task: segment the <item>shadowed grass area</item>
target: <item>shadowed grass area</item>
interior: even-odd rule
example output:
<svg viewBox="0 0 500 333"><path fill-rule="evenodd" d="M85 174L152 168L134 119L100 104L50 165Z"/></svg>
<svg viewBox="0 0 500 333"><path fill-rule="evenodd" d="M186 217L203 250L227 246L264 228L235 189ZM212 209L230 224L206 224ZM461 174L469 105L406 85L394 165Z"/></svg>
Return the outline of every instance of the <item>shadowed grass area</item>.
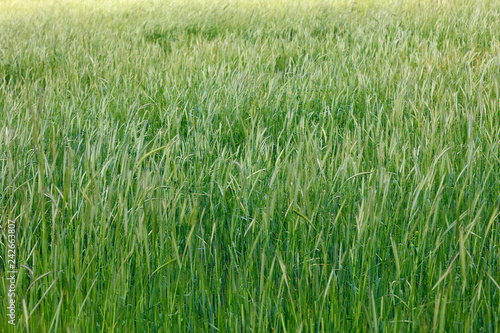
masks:
<svg viewBox="0 0 500 333"><path fill-rule="evenodd" d="M1 238L0 331L232 332L444 331L498 331L500 323L499 220L500 180L500 3L496 1L319 1L306 4L296 1L173 2L150 1L16 2L11 0L0 3L0 200ZM16 325L8 325L8 221L15 221L17 234Z"/></svg>

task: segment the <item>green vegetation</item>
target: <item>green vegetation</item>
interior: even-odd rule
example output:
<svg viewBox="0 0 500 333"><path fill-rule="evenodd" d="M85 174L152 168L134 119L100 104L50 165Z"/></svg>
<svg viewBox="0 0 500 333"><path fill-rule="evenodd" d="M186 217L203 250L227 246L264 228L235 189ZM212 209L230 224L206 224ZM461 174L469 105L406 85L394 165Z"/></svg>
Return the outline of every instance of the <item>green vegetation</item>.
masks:
<svg viewBox="0 0 500 333"><path fill-rule="evenodd" d="M63 332L361 332L500 331L500 154L500 3L496 1L320 1L304 4L298 1L131 2L86 0L82 2L12 1L0 2L0 186L1 242L0 331ZM17 238L16 325L7 324L7 221L16 221Z"/></svg>

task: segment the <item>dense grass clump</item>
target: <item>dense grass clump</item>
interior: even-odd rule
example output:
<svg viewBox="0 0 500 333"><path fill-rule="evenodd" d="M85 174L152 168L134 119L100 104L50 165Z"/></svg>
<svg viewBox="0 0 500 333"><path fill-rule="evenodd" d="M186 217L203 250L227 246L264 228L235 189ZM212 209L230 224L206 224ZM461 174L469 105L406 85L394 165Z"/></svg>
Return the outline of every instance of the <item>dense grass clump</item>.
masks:
<svg viewBox="0 0 500 333"><path fill-rule="evenodd" d="M0 3L0 142L1 290L0 331L137 332L363 332L500 331L499 211L500 189L500 3L496 1L314 1L187 1L4 1ZM15 221L17 237L16 326L7 324L7 221Z"/></svg>

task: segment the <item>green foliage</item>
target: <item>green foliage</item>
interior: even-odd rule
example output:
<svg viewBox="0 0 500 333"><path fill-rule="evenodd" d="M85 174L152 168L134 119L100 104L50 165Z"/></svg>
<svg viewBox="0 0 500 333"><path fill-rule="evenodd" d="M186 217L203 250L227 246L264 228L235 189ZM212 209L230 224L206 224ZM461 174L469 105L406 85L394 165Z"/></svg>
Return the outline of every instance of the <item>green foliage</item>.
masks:
<svg viewBox="0 0 500 333"><path fill-rule="evenodd" d="M31 1L27 7L15 1L0 2L0 268L4 282L7 253L7 220L17 221L17 262L31 269L19 266L16 285L17 325L7 325L7 283L1 284L0 331L232 332L445 331L498 331L500 314L499 256L500 146L500 25L498 1L320 1L316 2L282 1L119 2L86 0L80 3Z"/></svg>

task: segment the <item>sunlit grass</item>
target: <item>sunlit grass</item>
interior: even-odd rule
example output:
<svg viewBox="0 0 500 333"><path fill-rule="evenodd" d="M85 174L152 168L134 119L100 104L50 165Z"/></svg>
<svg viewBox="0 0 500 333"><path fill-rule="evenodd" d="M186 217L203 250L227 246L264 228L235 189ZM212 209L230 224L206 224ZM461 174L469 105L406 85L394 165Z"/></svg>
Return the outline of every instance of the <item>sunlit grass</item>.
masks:
<svg viewBox="0 0 500 333"><path fill-rule="evenodd" d="M221 2L43 1L0 2L0 207L2 237L0 331L206 332L467 331L498 331L500 314L499 230L500 170L500 3L493 1L373 1L308 1ZM17 261L34 272L20 266L17 281L17 325L7 325L5 266L7 220L17 221Z"/></svg>

